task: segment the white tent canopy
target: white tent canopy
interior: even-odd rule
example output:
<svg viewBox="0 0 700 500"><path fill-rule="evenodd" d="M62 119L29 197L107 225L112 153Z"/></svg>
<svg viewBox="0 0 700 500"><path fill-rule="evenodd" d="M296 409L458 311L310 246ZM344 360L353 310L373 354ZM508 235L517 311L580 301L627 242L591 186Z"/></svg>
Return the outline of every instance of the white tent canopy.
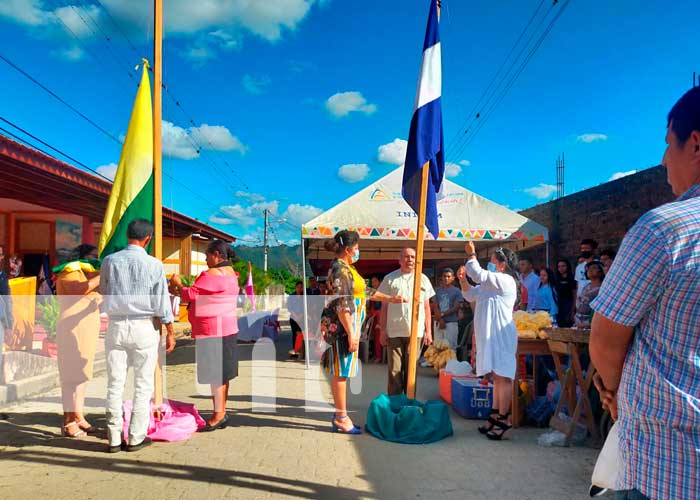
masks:
<svg viewBox="0 0 700 500"><path fill-rule="evenodd" d="M402 198L401 191L403 168L400 167L302 226L302 234L308 256L315 259L332 259L331 255L323 250L323 242L342 229L356 230L361 235L362 259L391 260L396 259L398 249L406 245L407 240L415 240L417 216ZM507 208L478 195L446 179L443 185L443 198L438 202L440 233L437 240L427 232L424 260L437 260L464 259L464 243L469 240L475 241L480 254L487 253L490 247L505 246L517 251L548 242L548 230L543 226Z"/></svg>

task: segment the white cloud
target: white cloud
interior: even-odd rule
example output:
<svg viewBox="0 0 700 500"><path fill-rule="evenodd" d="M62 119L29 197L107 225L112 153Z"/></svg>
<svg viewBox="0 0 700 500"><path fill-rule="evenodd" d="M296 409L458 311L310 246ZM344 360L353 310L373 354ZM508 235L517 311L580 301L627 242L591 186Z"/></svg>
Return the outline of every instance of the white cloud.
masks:
<svg viewBox="0 0 700 500"><path fill-rule="evenodd" d="M329 113L336 117L343 117L352 112L360 112L369 115L374 113L377 108L375 104L370 104L360 92L354 91L337 93L332 96L326 101L325 106Z"/></svg>
<svg viewBox="0 0 700 500"><path fill-rule="evenodd" d="M164 4L165 29L168 33L179 34L192 34L204 30L214 30L224 28L242 28L271 42L278 41L285 30L293 31L306 16L315 0L269 0L261 1L239 0L202 0L196 3L189 0L170 0ZM109 8L112 15L135 25L142 26L143 20L151 17L152 4L141 0L102 0L103 4Z"/></svg>
<svg viewBox="0 0 700 500"><path fill-rule="evenodd" d="M49 13L41 9L43 3L39 0L3 0L0 4L0 16L20 24L31 26L38 26L45 23Z"/></svg>
<svg viewBox="0 0 700 500"><path fill-rule="evenodd" d="M369 172L369 166L366 164L345 164L339 168L337 174L339 178L345 182L352 183L359 182L363 180L368 176Z"/></svg>
<svg viewBox="0 0 700 500"><path fill-rule="evenodd" d="M323 212L323 210L317 207L310 205L290 204L287 208L282 217L287 219L288 223L294 226L300 226L306 223Z"/></svg>
<svg viewBox="0 0 700 500"><path fill-rule="evenodd" d="M577 136L577 142L590 143L600 141L605 141L609 138L607 135L599 133L588 133Z"/></svg>
<svg viewBox="0 0 700 500"><path fill-rule="evenodd" d="M264 209L268 209L270 214L274 216L278 214L279 206L279 201L264 202L254 203L246 207L240 204L228 205L220 207L220 212L227 217L213 216L208 219L213 222L212 217L217 220L213 223L221 224L236 225L242 227L249 227L263 220L263 215Z"/></svg>
<svg viewBox="0 0 700 500"><path fill-rule="evenodd" d="M73 46L58 50L53 53L63 60L73 62L82 61L85 57L85 52L80 46L74 45Z"/></svg>
<svg viewBox="0 0 700 500"><path fill-rule="evenodd" d="M164 120L162 125L163 153L169 157L186 160L196 159L199 155L197 145L206 150L229 151L236 150L243 154L247 151L247 147L225 127L218 125L213 126L204 124L199 127L191 127L187 129L177 126L170 122Z"/></svg>
<svg viewBox="0 0 700 500"><path fill-rule="evenodd" d="M231 225L237 223L234 219L216 216L210 216L209 218L209 222L213 224L226 225Z"/></svg>
<svg viewBox="0 0 700 500"><path fill-rule="evenodd" d="M201 63L211 59L216 52L240 49L243 34L247 32L273 43L282 39L285 33L295 31L306 17L314 4L322 4L324 0L268 0L262 1L240 0L168 0L164 5L164 27L167 36L174 36L182 38L209 35L204 43L194 44L182 53L188 58ZM65 39L72 37L71 30L80 38L102 37L101 31L113 36L115 30L98 5L71 0L72 4L60 2L63 6L53 9L47 0L1 0L0 5L0 17L30 28L36 36L42 38L59 35ZM103 0L100 2L127 34L134 37L141 37L153 23L152 2L141 0ZM69 29L65 28L54 16L59 16ZM92 26L93 20L100 26L100 30ZM82 14L86 22L80 19Z"/></svg>
<svg viewBox="0 0 700 500"><path fill-rule="evenodd" d="M446 162L445 167L445 176L448 178L453 178L458 176L461 174L462 168L461 166L455 163L450 162Z"/></svg>
<svg viewBox="0 0 700 500"><path fill-rule="evenodd" d="M211 149L221 151L230 151L234 150L244 154L247 150L247 147L241 143L241 141L228 130L225 126L203 124L198 127L190 127L189 132L193 138L202 144L205 149Z"/></svg>
<svg viewBox="0 0 700 500"><path fill-rule="evenodd" d="M251 202L261 202L265 200L265 196L262 195L257 193L251 193L243 191L238 191L235 193L237 197L240 197L245 199Z"/></svg>
<svg viewBox="0 0 700 500"><path fill-rule="evenodd" d="M554 194L557 190L556 186L548 184L541 183L537 185L529 188L523 189L524 192L538 199L544 199L548 198Z"/></svg>
<svg viewBox="0 0 700 500"><path fill-rule="evenodd" d="M378 147L378 160L381 162L396 165L400 165L404 163L407 149L407 141L399 138L396 138L391 142Z"/></svg>
<svg viewBox="0 0 700 500"><path fill-rule="evenodd" d="M108 163L110 164L103 165L96 168L96 170L98 173L111 180L114 180L118 166L116 163Z"/></svg>
<svg viewBox="0 0 700 500"><path fill-rule="evenodd" d="M76 5L68 5L55 9L53 13L60 21L61 28L65 30L68 36L76 36L80 38L89 38L97 35L101 36L99 29L95 27L93 23L101 26L100 18L102 14L101 9L96 5L87 5L84 7Z"/></svg>
<svg viewBox="0 0 700 500"><path fill-rule="evenodd" d="M210 60L216 59L217 55L216 51L212 49L210 45L201 40L198 40L187 47L187 48L182 54L184 58L198 64L203 64Z"/></svg>
<svg viewBox="0 0 700 500"><path fill-rule="evenodd" d="M252 94L257 95L264 94L271 83L270 77L266 75L262 75L254 76L246 73L243 77L241 82L245 90Z"/></svg>
<svg viewBox="0 0 700 500"><path fill-rule="evenodd" d="M220 30L213 31L209 33L209 36L219 43L219 48L226 51L239 50L242 45L242 37L239 35L233 35L225 30L219 29Z"/></svg>
<svg viewBox="0 0 700 500"><path fill-rule="evenodd" d="M461 165L467 167L471 165L471 162L468 160L462 160L458 162Z"/></svg>
<svg viewBox="0 0 700 500"><path fill-rule="evenodd" d="M242 37L239 35L234 35L222 29L218 29L204 35L200 35L191 43L186 48L181 54L188 60L194 62L196 66L202 65L209 61L217 58L220 51L228 52L241 49L242 45Z"/></svg>
<svg viewBox="0 0 700 500"><path fill-rule="evenodd" d="M629 170L631 171L621 172L617 172L612 175L608 180L608 182L612 181L617 180L624 177L638 173L637 172L637 170Z"/></svg>
<svg viewBox="0 0 700 500"><path fill-rule="evenodd" d="M256 217L252 216L251 215L250 207L244 207L239 204L231 205L223 206L219 209L234 222L230 223L246 227L253 225L256 221Z"/></svg>

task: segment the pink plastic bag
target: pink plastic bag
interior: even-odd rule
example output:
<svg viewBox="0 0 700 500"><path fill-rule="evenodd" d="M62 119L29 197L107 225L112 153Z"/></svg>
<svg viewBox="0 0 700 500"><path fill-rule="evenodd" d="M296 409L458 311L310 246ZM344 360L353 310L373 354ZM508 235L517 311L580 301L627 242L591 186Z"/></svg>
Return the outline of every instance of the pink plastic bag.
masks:
<svg viewBox="0 0 700 500"><path fill-rule="evenodd" d="M167 400L158 408L152 402L147 435L148 437L155 441L177 442L187 439L200 428L205 426L206 422L201 417L196 409L195 405L172 400ZM123 403L124 421L123 432L124 440L128 442L128 433L133 401L129 400ZM162 419L158 420L154 417L154 413L157 409L161 411Z"/></svg>

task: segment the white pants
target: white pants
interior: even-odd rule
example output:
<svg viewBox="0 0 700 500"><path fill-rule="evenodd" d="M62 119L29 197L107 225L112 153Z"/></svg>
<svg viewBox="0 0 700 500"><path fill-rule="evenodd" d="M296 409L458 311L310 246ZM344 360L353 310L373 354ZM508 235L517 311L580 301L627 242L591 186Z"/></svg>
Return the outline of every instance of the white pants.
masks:
<svg viewBox="0 0 700 500"><path fill-rule="evenodd" d="M459 333L458 322L446 322L445 324L446 328L441 330L438 326L435 330L434 341L441 340L446 341L449 345L452 350L456 349L458 342L458 337Z"/></svg>
<svg viewBox="0 0 700 500"><path fill-rule="evenodd" d="M108 383L106 403L106 412L109 446L118 446L122 441L123 417L122 403L128 368L133 368L134 384L133 406L130 423L128 444L133 445L141 443L146 436L151 411L150 404L154 389L154 375L160 341L160 336L151 319L127 319L111 320L105 337Z"/></svg>

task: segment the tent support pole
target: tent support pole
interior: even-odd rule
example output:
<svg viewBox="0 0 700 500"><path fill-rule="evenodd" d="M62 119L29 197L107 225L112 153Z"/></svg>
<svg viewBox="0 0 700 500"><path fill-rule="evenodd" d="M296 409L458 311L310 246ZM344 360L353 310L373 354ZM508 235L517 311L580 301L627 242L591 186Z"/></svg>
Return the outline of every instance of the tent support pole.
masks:
<svg viewBox="0 0 700 500"><path fill-rule="evenodd" d="M301 232L300 237L302 252L302 259L303 289L304 301L303 299L304 311L304 331L303 331L305 347L305 365L307 369L310 367L309 361L309 327L308 316L307 293L307 288L306 283L307 279L306 272L306 259L303 232ZM294 343L294 338L292 338L292 342Z"/></svg>

